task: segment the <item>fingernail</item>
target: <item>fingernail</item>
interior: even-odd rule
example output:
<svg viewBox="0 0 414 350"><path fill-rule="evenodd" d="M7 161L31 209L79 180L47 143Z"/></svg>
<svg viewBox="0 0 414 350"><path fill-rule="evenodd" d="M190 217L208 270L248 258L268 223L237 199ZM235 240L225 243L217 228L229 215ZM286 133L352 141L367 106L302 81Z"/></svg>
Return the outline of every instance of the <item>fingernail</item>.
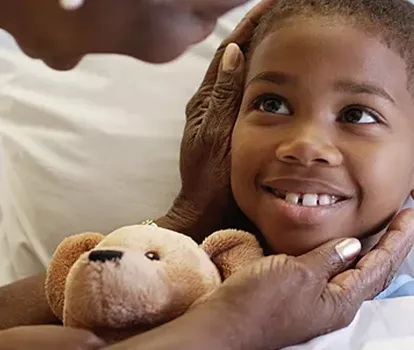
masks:
<svg viewBox="0 0 414 350"><path fill-rule="evenodd" d="M353 260L357 257L360 252L362 248L361 244L359 240L355 238L349 238L342 241L335 246L335 250L343 262L349 262Z"/></svg>
<svg viewBox="0 0 414 350"><path fill-rule="evenodd" d="M223 57L223 70L226 71L230 72L235 70L238 66L240 58L239 55L239 48L237 44L231 43L226 47Z"/></svg>

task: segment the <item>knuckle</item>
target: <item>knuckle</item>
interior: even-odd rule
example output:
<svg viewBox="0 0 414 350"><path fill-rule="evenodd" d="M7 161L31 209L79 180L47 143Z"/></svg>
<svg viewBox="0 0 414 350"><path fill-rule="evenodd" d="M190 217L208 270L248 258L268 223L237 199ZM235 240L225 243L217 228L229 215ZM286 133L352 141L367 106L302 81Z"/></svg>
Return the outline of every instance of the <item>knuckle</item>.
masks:
<svg viewBox="0 0 414 350"><path fill-rule="evenodd" d="M289 260L295 263L295 270L297 278L302 281L307 282L317 279L317 275L315 271L304 264L302 263L298 263L294 258L290 258Z"/></svg>
<svg viewBox="0 0 414 350"><path fill-rule="evenodd" d="M308 279L308 278L312 278L316 276L316 275L315 271L304 264L299 264L300 269L302 276Z"/></svg>
<svg viewBox="0 0 414 350"><path fill-rule="evenodd" d="M213 90L212 95L213 100L219 103L220 105L224 103L228 103L228 102L232 103L235 96L238 96L238 88L235 81L230 75L230 73L222 73L226 75L222 80L218 82Z"/></svg>

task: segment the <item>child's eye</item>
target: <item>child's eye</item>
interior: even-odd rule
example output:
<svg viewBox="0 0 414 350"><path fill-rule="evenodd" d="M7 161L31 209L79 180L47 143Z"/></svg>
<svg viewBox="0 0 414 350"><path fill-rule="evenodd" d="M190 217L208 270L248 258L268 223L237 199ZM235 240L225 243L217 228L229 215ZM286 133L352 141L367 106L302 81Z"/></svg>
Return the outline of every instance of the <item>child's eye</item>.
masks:
<svg viewBox="0 0 414 350"><path fill-rule="evenodd" d="M285 115L290 115L291 113L290 109L287 104L283 98L277 95L264 95L259 97L254 101L253 106L254 108L266 113Z"/></svg>
<svg viewBox="0 0 414 350"><path fill-rule="evenodd" d="M341 113L340 118L339 118L341 122L347 123L362 124L372 124L377 123L379 122L378 118L374 113L363 108L361 107L353 106L348 108L347 108Z"/></svg>

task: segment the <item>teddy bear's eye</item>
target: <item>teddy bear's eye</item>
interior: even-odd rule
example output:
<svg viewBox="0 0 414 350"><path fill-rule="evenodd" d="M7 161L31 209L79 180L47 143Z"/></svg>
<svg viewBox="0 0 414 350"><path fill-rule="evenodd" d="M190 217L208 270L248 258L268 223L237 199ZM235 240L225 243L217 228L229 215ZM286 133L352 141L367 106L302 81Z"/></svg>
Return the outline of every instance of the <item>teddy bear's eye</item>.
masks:
<svg viewBox="0 0 414 350"><path fill-rule="evenodd" d="M160 259L159 255L155 252L147 252L145 255L149 260L157 261L161 260Z"/></svg>

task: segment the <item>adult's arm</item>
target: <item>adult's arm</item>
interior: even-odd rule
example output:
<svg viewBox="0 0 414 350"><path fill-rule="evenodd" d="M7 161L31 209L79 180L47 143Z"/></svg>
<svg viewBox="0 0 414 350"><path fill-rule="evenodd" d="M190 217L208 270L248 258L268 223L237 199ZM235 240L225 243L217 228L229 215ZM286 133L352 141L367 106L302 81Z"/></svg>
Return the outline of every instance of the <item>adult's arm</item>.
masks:
<svg viewBox="0 0 414 350"><path fill-rule="evenodd" d="M45 275L30 277L0 288L0 330L2 330L16 326L23 325L52 324L58 324L59 322L53 314L51 310L48 306L44 291Z"/></svg>

